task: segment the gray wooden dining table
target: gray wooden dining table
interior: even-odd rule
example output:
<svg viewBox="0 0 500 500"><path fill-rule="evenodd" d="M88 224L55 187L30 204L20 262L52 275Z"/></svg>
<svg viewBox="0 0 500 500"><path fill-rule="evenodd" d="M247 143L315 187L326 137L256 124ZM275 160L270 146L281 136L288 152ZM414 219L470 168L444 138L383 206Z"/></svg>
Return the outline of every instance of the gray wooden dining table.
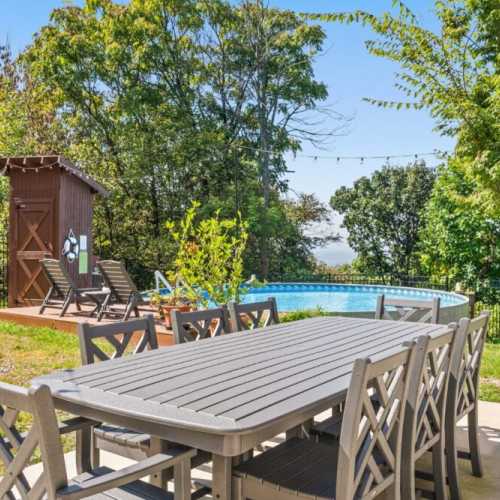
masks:
<svg viewBox="0 0 500 500"><path fill-rule="evenodd" d="M274 436L297 427L344 399L349 386L354 359L362 357L379 356L420 335L439 335L449 331L449 326L343 317L317 317L219 337L163 348L105 362L57 372L35 379L34 384L47 384L51 389L57 408L78 415L148 433L157 438L194 447L213 453L213 497L223 500L231 498L231 469L234 460Z"/></svg>

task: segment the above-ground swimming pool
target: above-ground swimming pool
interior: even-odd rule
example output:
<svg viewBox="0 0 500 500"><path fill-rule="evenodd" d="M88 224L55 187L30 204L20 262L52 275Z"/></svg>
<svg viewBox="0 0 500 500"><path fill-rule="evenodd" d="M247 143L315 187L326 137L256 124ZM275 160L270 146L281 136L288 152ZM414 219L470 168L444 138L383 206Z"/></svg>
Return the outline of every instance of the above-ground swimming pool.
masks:
<svg viewBox="0 0 500 500"><path fill-rule="evenodd" d="M262 287L250 289L242 299L244 303L257 302L272 296L276 298L279 312L287 312L320 309L324 312L363 317L372 317L376 306L377 296L383 294L391 298L422 300L428 300L439 296L441 300L441 323L455 321L468 314L468 298L458 294L436 290L375 285L328 284L313 283L270 283ZM164 289L160 292L168 295L169 291Z"/></svg>

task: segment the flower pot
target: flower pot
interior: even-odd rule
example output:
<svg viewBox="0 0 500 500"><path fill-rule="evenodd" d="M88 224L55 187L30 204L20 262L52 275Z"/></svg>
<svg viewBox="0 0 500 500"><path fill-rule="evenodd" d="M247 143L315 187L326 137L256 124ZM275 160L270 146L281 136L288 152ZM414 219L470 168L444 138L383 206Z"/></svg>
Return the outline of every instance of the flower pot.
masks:
<svg viewBox="0 0 500 500"><path fill-rule="evenodd" d="M177 305L160 305L161 313L163 317L165 325L168 329L172 329L172 320L171 315L172 311L188 312L193 310L195 308L191 305L187 304L181 304Z"/></svg>

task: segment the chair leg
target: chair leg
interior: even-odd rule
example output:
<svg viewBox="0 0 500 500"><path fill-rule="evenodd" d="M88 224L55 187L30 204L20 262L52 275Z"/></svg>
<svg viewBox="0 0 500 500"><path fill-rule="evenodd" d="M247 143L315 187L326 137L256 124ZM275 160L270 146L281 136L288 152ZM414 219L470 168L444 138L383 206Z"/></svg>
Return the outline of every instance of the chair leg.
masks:
<svg viewBox="0 0 500 500"><path fill-rule="evenodd" d="M182 460L182 461L174 466L174 500L191 500L191 464L190 459Z"/></svg>
<svg viewBox="0 0 500 500"><path fill-rule="evenodd" d="M136 307L136 302L134 298L133 297L129 299L129 302L126 307L124 315L122 319L124 321L128 320L132 312Z"/></svg>
<svg viewBox="0 0 500 500"><path fill-rule="evenodd" d="M470 454L471 458L472 472L474 476L479 477L483 477L483 471L480 452L478 430L478 406L476 401L474 408L468 415L468 435Z"/></svg>
<svg viewBox="0 0 500 500"><path fill-rule="evenodd" d="M97 442L96 436L94 432L94 428L92 426L91 448L91 460L92 468L95 469L99 467L100 465L100 451L97 445L96 440Z"/></svg>
<svg viewBox="0 0 500 500"><path fill-rule="evenodd" d="M401 481L400 485L401 493L401 497L406 500L415 500L416 496L415 474L416 474L413 440L408 440L408 443L403 443L401 467Z"/></svg>
<svg viewBox="0 0 500 500"><path fill-rule="evenodd" d="M108 294L104 299L99 310L97 314L97 321L100 322L106 312L109 302L111 299L111 294Z"/></svg>
<svg viewBox="0 0 500 500"><path fill-rule="evenodd" d="M46 296L43 301L39 310L39 314L43 314L44 311L47 306L54 291L54 287L50 287L50 288Z"/></svg>
<svg viewBox="0 0 500 500"><path fill-rule="evenodd" d="M444 441L442 437L434 446L432 449L432 460L434 483L434 498L437 500L446 500L447 496L446 472Z"/></svg>
<svg viewBox="0 0 500 500"><path fill-rule="evenodd" d="M461 496L460 492L459 479L456 442L456 424L455 419L448 419L452 421L446 423L446 439L445 443L446 453L446 466L451 500L460 500Z"/></svg>
<svg viewBox="0 0 500 500"><path fill-rule="evenodd" d="M72 289L69 289L67 293L65 298L63 304L61 311L59 315L61 317L63 317L69 307L69 306L74 295L74 293Z"/></svg>

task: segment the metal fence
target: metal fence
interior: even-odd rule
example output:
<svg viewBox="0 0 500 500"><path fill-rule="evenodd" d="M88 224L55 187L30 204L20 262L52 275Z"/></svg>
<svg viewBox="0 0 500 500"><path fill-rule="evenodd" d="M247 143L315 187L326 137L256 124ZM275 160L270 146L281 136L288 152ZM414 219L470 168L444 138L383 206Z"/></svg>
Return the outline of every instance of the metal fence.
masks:
<svg viewBox="0 0 500 500"><path fill-rule="evenodd" d="M447 291L452 290L456 283L446 277L438 280L432 279L427 276L412 275L399 277L389 276L375 276L358 273L342 274L333 273L307 274L297 273L299 274L278 274L271 276L269 281L292 282L306 282L310 283L314 282L327 283L352 284L384 285L393 286L405 286L419 288L429 288Z"/></svg>
<svg viewBox="0 0 500 500"><path fill-rule="evenodd" d="M7 235L4 230L0 230L0 307L6 307L8 302L8 246Z"/></svg>

